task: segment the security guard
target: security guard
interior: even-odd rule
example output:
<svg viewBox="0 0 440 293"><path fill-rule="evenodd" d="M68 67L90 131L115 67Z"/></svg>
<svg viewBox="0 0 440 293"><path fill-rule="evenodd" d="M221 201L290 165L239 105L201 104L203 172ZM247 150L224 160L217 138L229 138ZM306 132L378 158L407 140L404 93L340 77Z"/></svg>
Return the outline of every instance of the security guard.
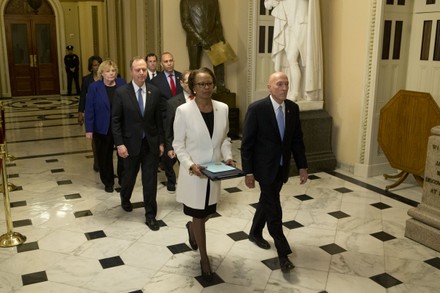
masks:
<svg viewBox="0 0 440 293"><path fill-rule="evenodd" d="M72 95L72 79L74 80L76 89L77 91L77 95L80 95L81 89L80 91L79 78L79 58L75 53L74 55L73 50L74 46L70 45L66 47L67 53L67 54L64 58L64 62L67 76L68 88L68 95Z"/></svg>

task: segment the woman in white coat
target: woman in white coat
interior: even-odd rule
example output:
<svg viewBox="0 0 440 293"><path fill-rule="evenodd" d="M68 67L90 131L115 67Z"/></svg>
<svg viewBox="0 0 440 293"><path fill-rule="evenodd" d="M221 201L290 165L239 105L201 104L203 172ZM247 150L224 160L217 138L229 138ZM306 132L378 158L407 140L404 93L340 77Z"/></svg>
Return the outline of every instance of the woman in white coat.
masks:
<svg viewBox="0 0 440 293"><path fill-rule="evenodd" d="M210 282L213 278L206 247L206 240L205 223L216 210L216 204L221 191L220 181L211 181L201 173L205 163L225 160L228 165L233 165L230 139L226 136L229 130L228 121L228 105L211 99L216 83L216 79L212 71L207 68L202 68L192 71L188 79L188 85L195 98L177 108L174 123L174 134L173 147L180 164L177 186L176 201L183 203L183 209L185 214L194 219L186 224L189 236L189 242L193 250L199 249L201 259L200 263L203 280Z"/></svg>

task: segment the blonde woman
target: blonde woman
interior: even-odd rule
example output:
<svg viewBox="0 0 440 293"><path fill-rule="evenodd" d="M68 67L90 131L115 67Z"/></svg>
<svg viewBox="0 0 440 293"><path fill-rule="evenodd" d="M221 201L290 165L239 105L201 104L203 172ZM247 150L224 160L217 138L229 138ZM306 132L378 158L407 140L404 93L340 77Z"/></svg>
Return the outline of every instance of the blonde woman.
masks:
<svg viewBox="0 0 440 293"><path fill-rule="evenodd" d="M99 80L91 84L88 90L86 99L85 118L86 138L93 139L96 147L96 154L98 158L99 171L101 180L104 185L104 190L110 193L114 191L114 179L113 156L114 143L111 128L111 114L112 102L117 87L127 84L125 80L117 77L118 73L118 68L115 62L111 60L105 60L100 65L98 71ZM118 178L121 178L120 169L122 165L118 156Z"/></svg>

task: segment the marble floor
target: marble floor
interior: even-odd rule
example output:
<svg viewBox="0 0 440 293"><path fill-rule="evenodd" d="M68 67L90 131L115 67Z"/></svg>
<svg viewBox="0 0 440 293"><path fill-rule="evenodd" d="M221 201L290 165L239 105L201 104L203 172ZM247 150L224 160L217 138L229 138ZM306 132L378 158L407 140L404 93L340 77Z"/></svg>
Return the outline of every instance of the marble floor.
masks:
<svg viewBox="0 0 440 293"><path fill-rule="evenodd" d="M255 204L258 200L259 192L245 187L242 178L223 181L223 189L216 216L207 222L208 251L215 274L214 282L207 284L200 278L199 255L190 249L185 224L189 219L163 184L165 180L163 172L159 172L158 193L158 216L161 226L159 232L151 231L145 226L139 182L133 194L134 211L128 214L121 209L118 192L106 193L92 167L93 162L90 141L86 140L83 128L76 123L78 97L42 97L1 100L4 108L8 154L15 156L16 160L7 162L8 181L17 187L10 195L13 230L27 236L26 242L16 247L0 248L0 292L231 292L304 292L355 293L440 292L440 253L404 237L405 222L408 218L407 211L420 202L422 191L411 179L389 193L383 190L389 182L380 177L363 180L341 170L311 174L309 182L300 186L297 177L292 177L282 190L282 197L284 230L293 250L290 258L296 266L292 272L284 275L280 269L271 237L264 230L264 235L273 248L263 251L247 239ZM0 234L7 233L3 198L0 208ZM240 165L238 140L233 142L235 157Z"/></svg>

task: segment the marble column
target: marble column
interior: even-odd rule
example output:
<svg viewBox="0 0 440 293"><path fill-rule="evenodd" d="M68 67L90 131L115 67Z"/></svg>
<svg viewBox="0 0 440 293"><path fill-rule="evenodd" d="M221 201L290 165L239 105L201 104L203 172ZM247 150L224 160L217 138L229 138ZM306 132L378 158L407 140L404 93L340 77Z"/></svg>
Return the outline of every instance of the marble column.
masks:
<svg viewBox="0 0 440 293"><path fill-rule="evenodd" d="M431 135L429 138L427 147L428 147L426 163L422 198L422 202L415 208L410 209L408 213L412 218L406 221L406 225L405 236L435 250L440 252L440 126L436 126L431 129Z"/></svg>

